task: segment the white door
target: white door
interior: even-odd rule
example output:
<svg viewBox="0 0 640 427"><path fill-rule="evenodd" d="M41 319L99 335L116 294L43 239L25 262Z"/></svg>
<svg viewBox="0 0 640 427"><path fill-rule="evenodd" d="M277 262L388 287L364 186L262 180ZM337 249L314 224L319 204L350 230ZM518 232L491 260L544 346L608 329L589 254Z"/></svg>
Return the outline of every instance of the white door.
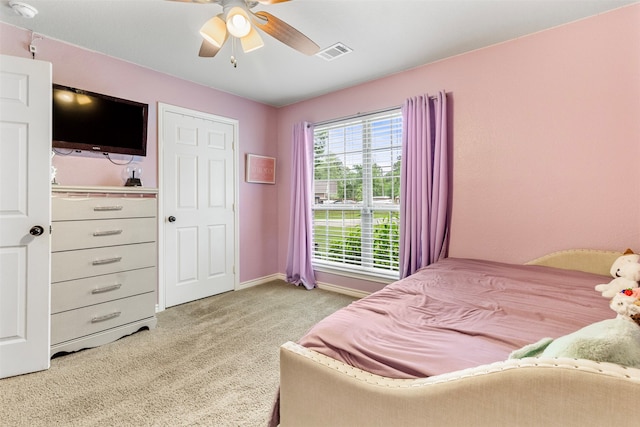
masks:
<svg viewBox="0 0 640 427"><path fill-rule="evenodd" d="M51 63L0 55L0 378L41 370L49 369L50 291L50 170L51 130Z"/></svg>
<svg viewBox="0 0 640 427"><path fill-rule="evenodd" d="M235 143L237 136L237 121L160 103L159 110L162 162L162 200L164 223L164 252L165 308L235 289L236 275L236 215L234 207L236 198Z"/></svg>

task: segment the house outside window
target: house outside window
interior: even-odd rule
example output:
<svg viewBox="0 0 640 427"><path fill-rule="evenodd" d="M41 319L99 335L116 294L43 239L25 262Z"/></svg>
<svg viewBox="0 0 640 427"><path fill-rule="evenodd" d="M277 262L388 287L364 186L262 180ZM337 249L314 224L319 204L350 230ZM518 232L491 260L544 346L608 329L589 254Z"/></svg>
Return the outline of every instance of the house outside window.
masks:
<svg viewBox="0 0 640 427"><path fill-rule="evenodd" d="M314 180L313 229L313 263L315 269L371 278L397 279L399 267L399 218L402 121L401 110L397 109L318 125L314 128Z"/></svg>

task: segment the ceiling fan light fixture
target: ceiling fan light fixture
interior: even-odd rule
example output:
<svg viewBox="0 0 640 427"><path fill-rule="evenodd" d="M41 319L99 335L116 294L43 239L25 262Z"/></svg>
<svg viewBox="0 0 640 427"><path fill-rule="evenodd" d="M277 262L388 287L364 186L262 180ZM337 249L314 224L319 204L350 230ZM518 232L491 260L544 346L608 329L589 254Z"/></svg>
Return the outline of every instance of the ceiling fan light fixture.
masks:
<svg viewBox="0 0 640 427"><path fill-rule="evenodd" d="M217 55L229 38L232 38L232 65L237 66L235 58L236 39L239 39L245 53L251 52L264 46L260 30L284 44L306 55L314 55L320 50L319 46L305 35L284 21L264 11L251 10L259 4L271 5L291 0L172 0L174 1L205 4L215 3L222 7L222 13L208 20L200 29L200 33L203 38L197 56L204 58L211 58Z"/></svg>
<svg viewBox="0 0 640 427"><path fill-rule="evenodd" d="M247 12L241 7L235 6L230 9L227 15L227 20L226 25L229 33L238 38L246 37L250 32L252 28Z"/></svg>
<svg viewBox="0 0 640 427"><path fill-rule="evenodd" d="M8 5L13 9L15 13L25 18L29 19L33 18L38 14L38 10L34 7L26 3L19 1L11 0Z"/></svg>
<svg viewBox="0 0 640 427"><path fill-rule="evenodd" d="M248 53L258 49L264 46L264 42L258 32L254 27L251 27L250 32L245 36L241 38L241 44L244 52Z"/></svg>
<svg viewBox="0 0 640 427"><path fill-rule="evenodd" d="M224 42L226 38L226 34L227 28L225 23L219 15L214 17L209 20L201 27L200 31L200 35L206 40L210 43L219 48L221 47Z"/></svg>

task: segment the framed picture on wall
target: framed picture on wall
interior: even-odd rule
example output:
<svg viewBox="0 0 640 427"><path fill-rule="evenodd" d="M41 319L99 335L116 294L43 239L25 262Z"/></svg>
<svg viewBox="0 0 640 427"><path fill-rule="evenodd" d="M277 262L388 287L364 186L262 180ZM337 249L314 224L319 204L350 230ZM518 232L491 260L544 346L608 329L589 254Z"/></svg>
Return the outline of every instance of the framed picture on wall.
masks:
<svg viewBox="0 0 640 427"><path fill-rule="evenodd" d="M246 169L246 182L251 183L275 184L276 166L276 159L272 157L263 156L252 154L247 154L245 167Z"/></svg>

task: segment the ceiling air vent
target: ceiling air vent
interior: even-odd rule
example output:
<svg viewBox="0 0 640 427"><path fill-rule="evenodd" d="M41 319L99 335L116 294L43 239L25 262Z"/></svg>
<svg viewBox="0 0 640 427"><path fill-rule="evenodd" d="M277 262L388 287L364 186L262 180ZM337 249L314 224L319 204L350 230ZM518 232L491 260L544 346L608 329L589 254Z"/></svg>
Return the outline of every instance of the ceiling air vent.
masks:
<svg viewBox="0 0 640 427"><path fill-rule="evenodd" d="M341 43L337 43L333 45L320 51L316 55L326 60L327 61L331 61L337 58L345 55L353 51L352 49Z"/></svg>

